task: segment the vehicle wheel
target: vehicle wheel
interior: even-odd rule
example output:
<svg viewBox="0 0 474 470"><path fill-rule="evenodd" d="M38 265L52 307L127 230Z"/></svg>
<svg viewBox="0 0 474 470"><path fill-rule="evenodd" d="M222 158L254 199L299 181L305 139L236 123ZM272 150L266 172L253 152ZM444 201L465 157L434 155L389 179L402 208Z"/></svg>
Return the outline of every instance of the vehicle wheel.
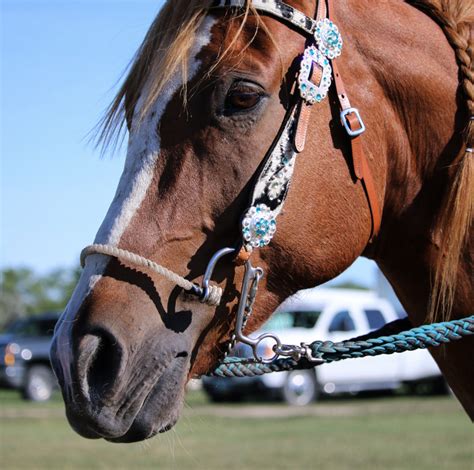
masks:
<svg viewBox="0 0 474 470"><path fill-rule="evenodd" d="M289 373L283 388L282 393L284 399L289 405L296 406L305 406L316 400L318 396L318 386L315 372L312 370L297 370Z"/></svg>
<svg viewBox="0 0 474 470"><path fill-rule="evenodd" d="M43 402L50 399L53 391L54 381L53 373L49 367L42 365L35 366L32 366L27 372L25 385L22 394L24 399L39 402Z"/></svg>

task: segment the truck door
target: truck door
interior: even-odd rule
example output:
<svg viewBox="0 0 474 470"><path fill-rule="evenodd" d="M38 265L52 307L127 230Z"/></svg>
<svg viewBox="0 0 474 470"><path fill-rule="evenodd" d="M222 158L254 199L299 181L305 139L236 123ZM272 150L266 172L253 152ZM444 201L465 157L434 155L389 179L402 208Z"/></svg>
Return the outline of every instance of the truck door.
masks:
<svg viewBox="0 0 474 470"><path fill-rule="evenodd" d="M396 382L399 380L400 366L400 359L398 354L392 354L366 358L356 361L360 362L359 371L361 381L371 383L373 387L377 387L378 383L384 386L391 382ZM376 306L361 306L360 309L365 325L363 334L373 331L380 328L389 321L394 320L384 315L381 309Z"/></svg>
<svg viewBox="0 0 474 470"><path fill-rule="evenodd" d="M323 365L317 368L318 379L323 388L328 394L338 390L341 385L346 388L344 384L350 384L359 381L359 373L356 366L354 368L354 360L343 360ZM335 342L346 340L359 335L362 333L362 327L360 315L354 314L354 312L347 309L334 309L332 312L328 312L329 321L326 325L326 332L325 337L329 340Z"/></svg>

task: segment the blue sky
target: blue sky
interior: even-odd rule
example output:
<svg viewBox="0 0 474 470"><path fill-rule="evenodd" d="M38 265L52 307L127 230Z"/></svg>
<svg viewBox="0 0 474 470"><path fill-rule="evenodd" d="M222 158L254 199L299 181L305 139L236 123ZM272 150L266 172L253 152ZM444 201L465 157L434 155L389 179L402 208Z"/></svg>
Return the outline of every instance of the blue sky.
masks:
<svg viewBox="0 0 474 470"><path fill-rule="evenodd" d="M157 0L1 0L1 97L0 108L1 182L1 215L0 266L30 266L42 273L56 267L76 265L81 248L92 241L112 199L123 166L124 151L115 156L100 158L99 153L88 141L88 135L113 97L120 77L142 40L163 1ZM375 266L367 260L359 260L341 277L341 281L351 280L367 285L375 284Z"/></svg>

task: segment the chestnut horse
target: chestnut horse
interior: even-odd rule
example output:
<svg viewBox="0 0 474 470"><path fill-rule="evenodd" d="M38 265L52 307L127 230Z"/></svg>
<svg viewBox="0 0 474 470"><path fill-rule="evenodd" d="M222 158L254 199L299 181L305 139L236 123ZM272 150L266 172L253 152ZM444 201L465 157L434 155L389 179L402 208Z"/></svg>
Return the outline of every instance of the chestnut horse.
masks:
<svg viewBox="0 0 474 470"><path fill-rule="evenodd" d="M337 96L332 86L327 99L312 106L305 149L298 155L288 196L272 242L252 254L252 261L266 271L247 331L254 331L289 294L333 279L361 255L374 259L391 282L415 326L427 321L428 312L442 312L443 318L460 318L473 313L471 222L473 198L472 148L474 103L472 63L472 31L473 9L470 0L435 0L401 1L337 0L332 16L344 38L343 54L336 60L353 105L358 107L367 127L362 143L371 170L382 221L378 235L370 241L373 223L363 184L354 175L349 137L340 123ZM294 92L295 68L309 38L274 16L256 11L249 1L240 8L213 9L211 0L168 0L150 29L105 122L104 139L126 124L129 131L128 155L115 197L96 238L96 242L128 250L161 264L191 280L199 281L212 255L222 247L235 246L241 238L240 223L264 157L283 123ZM212 278L224 291L219 307L203 304L151 270L113 257L93 253L89 256L80 280L56 330L51 357L64 397L68 419L75 430L83 436L119 442L139 441L170 429L179 417L187 381L212 369L226 349L232 329L244 269L229 256L221 260ZM473 339L469 338L431 352L467 413L474 419ZM288 4L314 19L317 1L290 0Z"/></svg>

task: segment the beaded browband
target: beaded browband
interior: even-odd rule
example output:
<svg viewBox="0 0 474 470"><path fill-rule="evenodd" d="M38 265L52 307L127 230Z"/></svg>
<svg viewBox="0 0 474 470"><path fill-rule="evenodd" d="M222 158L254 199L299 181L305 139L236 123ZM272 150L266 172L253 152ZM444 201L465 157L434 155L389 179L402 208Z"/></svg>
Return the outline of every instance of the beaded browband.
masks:
<svg viewBox="0 0 474 470"><path fill-rule="evenodd" d="M307 16L300 11L282 2L275 0L252 0L251 3L252 7L261 12L265 12L282 20L296 27L309 35L314 34L318 23L312 18ZM246 0L216 0L212 3L211 8L228 8L232 7L237 8L245 8L249 2Z"/></svg>

